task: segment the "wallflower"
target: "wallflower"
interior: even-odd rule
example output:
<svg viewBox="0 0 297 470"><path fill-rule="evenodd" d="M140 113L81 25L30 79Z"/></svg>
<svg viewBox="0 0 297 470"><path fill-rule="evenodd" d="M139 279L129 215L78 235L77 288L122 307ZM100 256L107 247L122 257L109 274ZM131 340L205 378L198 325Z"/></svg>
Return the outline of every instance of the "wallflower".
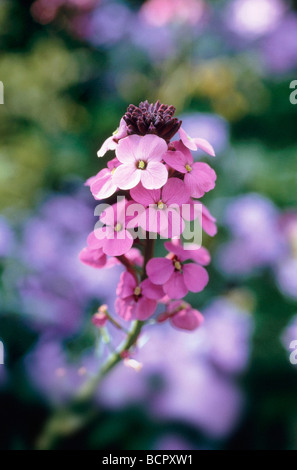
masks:
<svg viewBox="0 0 297 470"><path fill-rule="evenodd" d="M180 329L185 330L192 331L198 328L202 324L204 320L202 314L198 311L192 308L192 306L186 302L182 301L175 301L168 304L165 312L158 317L158 322L160 323L169 319L172 325Z"/></svg>
<svg viewBox="0 0 297 470"><path fill-rule="evenodd" d="M180 299L187 295L188 291L195 292L201 292L207 284L209 279L207 271L199 264L206 264L210 261L206 259L206 250L199 251L202 249L192 250L185 250L181 247L169 242L165 242L165 248L171 253L165 258L155 258L149 261L147 265L147 274L152 283L159 285L163 285L164 291L171 299ZM191 258L196 263L184 263Z"/></svg>
<svg viewBox="0 0 297 470"><path fill-rule="evenodd" d="M125 190L134 188L141 181L143 185L146 189L160 189L167 181L168 177L168 173L165 165L161 163L163 155L167 150L167 145L165 141L157 136L153 135L137 136L139 135L131 135L120 141L115 153L118 159L122 164L115 170L113 178L118 187Z"/></svg>
<svg viewBox="0 0 297 470"><path fill-rule="evenodd" d="M132 189L130 193L134 201L146 208L137 219L138 224L146 231L158 233L167 238L177 237L183 232L185 225L181 215L181 206L189 202L189 194L183 182L177 178L170 178L162 189L150 190L145 189L141 184Z"/></svg>
<svg viewBox="0 0 297 470"><path fill-rule="evenodd" d="M210 166L205 163L199 162L195 162L191 153L182 142L174 142L173 145L175 150L169 150L163 157L164 161L174 169L180 173L185 175L184 180L185 185L191 196L191 197L198 198L202 197L205 193L215 188L216 175L215 171Z"/></svg>
<svg viewBox="0 0 297 470"><path fill-rule="evenodd" d="M119 315L127 321L135 319L142 320L146 320L154 314L157 306L157 301L164 296L163 287L154 285L147 279L139 284L134 276L128 272L124 272L121 276L120 282L117 289L118 298L115 304L116 310Z"/></svg>
<svg viewBox="0 0 297 470"><path fill-rule="evenodd" d="M96 229L89 235L87 243L89 248L92 250L101 249L106 254L110 256L120 256L128 252L132 248L133 242L133 237L126 227L129 220L126 216L126 211L128 203L126 199L122 199L122 201L109 207L101 216L100 221L106 225Z"/></svg>

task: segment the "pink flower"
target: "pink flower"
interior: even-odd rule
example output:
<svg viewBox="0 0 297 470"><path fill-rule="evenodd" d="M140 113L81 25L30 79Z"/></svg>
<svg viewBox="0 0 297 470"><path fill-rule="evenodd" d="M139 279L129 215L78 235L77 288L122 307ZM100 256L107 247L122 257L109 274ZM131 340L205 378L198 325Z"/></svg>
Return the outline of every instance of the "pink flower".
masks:
<svg viewBox="0 0 297 470"><path fill-rule="evenodd" d="M116 150L116 155L118 159L122 164L115 170L113 178L116 185L121 189L127 190L135 187L141 181L143 185L146 189L156 189L160 188L167 182L168 176L168 172L165 166L162 162L162 158L167 149L166 141L155 135L147 135L143 136L135 135L131 135L121 140Z"/></svg>
<svg viewBox="0 0 297 470"><path fill-rule="evenodd" d="M92 248L86 247L80 252L79 257L80 261L85 264L92 267L101 269L105 267L106 266L107 258L106 254L103 252L102 248L90 249Z"/></svg>
<svg viewBox="0 0 297 470"><path fill-rule="evenodd" d="M157 306L157 301L164 296L164 293L162 287L154 285L147 279L139 284L134 276L128 272L124 272L121 276L119 285L116 292L118 297L115 304L116 311L121 317L128 321L136 319L144 321L153 315Z"/></svg>
<svg viewBox="0 0 297 470"><path fill-rule="evenodd" d="M182 142L175 142L171 145L174 145L175 151L168 151L163 157L164 161L171 167L180 173L185 175L184 180L185 185L191 196L191 197L198 198L202 197L205 193L215 188L216 175L215 171L206 163L198 162L194 163L193 157L189 149L184 146Z"/></svg>
<svg viewBox="0 0 297 470"><path fill-rule="evenodd" d="M123 118L122 118L120 122L120 127L114 132L112 136L107 139L99 150L97 154L99 158L104 156L108 150L115 150L117 147L119 140L127 136L127 127L125 122Z"/></svg>
<svg viewBox="0 0 297 470"><path fill-rule="evenodd" d="M175 301L168 304L166 311L158 317L157 321L160 323L165 321L168 319L170 320L171 324L177 328L185 330L192 331L200 327L204 320L202 314L197 310L193 309L191 305L184 301Z"/></svg>
<svg viewBox="0 0 297 470"><path fill-rule="evenodd" d="M183 128L180 128L179 133L180 138L183 144L189 149L193 151L197 151L199 149L203 150L205 152L211 156L215 157L215 152L212 146L207 140L200 138L192 138L187 135Z"/></svg>
<svg viewBox="0 0 297 470"><path fill-rule="evenodd" d="M128 252L132 248L133 242L133 237L126 228L127 224L129 220L126 216L126 209L129 204L126 199L123 199L119 202L111 206L100 216L100 221L106 225L97 229L88 236L88 247L91 249L96 249L101 248L104 253L110 256L120 256Z"/></svg>
<svg viewBox="0 0 297 470"><path fill-rule="evenodd" d="M116 158L108 162L108 167L100 171L96 176L92 177L88 180L87 179L86 185L90 186L90 189L95 199L99 200L108 198L114 194L118 189L117 185L113 182L113 174L116 167L120 165Z"/></svg>
<svg viewBox="0 0 297 470"><path fill-rule="evenodd" d="M150 260L147 265L147 275L152 283L158 285L163 285L164 292L172 299L182 299L189 291L194 292L201 292L207 284L209 279L207 271L199 264L208 264L209 260L208 252L204 249L190 250L183 249L182 246L166 241L165 246L170 253L166 258L155 258ZM184 263L191 258L196 263Z"/></svg>
<svg viewBox="0 0 297 470"><path fill-rule="evenodd" d="M158 233L167 238L177 237L183 232L185 225L181 215L180 207L189 201L189 194L183 182L177 178L170 178L162 189L150 190L146 189L140 184L131 190L130 193L134 201L146 207L145 211L141 213L137 220L138 224L146 231Z"/></svg>

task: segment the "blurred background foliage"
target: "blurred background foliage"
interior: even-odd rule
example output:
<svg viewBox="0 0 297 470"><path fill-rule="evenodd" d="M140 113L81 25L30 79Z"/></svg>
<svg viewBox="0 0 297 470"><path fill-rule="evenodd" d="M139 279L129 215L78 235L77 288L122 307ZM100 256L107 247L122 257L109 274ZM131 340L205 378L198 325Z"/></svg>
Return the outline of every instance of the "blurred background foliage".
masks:
<svg viewBox="0 0 297 470"><path fill-rule="evenodd" d="M218 174L217 188L204 200L219 222L219 233L214 239L204 238L213 255L208 288L200 295L189 295L189 300L206 315L205 327L190 335L163 326L151 327L149 346L138 353L144 369L139 373L121 366L98 391L98 417L88 428L64 441L63 448L132 449L297 449L297 371L289 360L291 340L297 339L297 225L296 174L297 152L296 129L297 107L289 102L291 80L297 79L297 2L281 0L67 0L0 0L0 78L5 88L5 104L0 106L0 274L0 337L5 347L5 365L0 367L0 448L32 449L46 420L58 403L64 403L101 360L93 346L98 336L89 319L103 301L112 307L119 269L103 273L80 266L77 257L93 224L94 202L83 182L107 163L96 158L96 150L115 129L128 104L159 100L175 105L189 133L209 139L218 152L217 160L211 162Z"/></svg>

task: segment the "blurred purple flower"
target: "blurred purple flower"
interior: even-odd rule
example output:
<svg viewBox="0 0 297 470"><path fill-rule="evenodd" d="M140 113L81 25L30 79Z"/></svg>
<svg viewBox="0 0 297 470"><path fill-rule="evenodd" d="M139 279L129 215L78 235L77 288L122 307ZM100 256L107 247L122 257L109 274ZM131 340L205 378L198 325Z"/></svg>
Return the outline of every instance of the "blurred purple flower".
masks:
<svg viewBox="0 0 297 470"><path fill-rule="evenodd" d="M279 228L278 221L279 214L273 203L268 199L258 194L248 194L235 199L228 205L225 213L224 222L231 232L232 238L230 242L222 245L219 249L217 255L217 262L220 268L227 274L251 274L253 270L260 267L271 266L286 252L285 242Z"/></svg>
<svg viewBox="0 0 297 470"><path fill-rule="evenodd" d="M166 435L162 437L156 442L154 446L154 450L195 450L193 446L187 441L183 438L173 434L171 435Z"/></svg>
<svg viewBox="0 0 297 470"><path fill-rule="evenodd" d="M72 363L68 360L61 344L51 340L47 341L41 339L35 348L27 356L25 360L25 366L31 380L40 391L51 403L58 404L64 403L76 394L79 389L87 379L89 375L97 372L99 365L95 358L90 356L82 357L78 362Z"/></svg>
<svg viewBox="0 0 297 470"><path fill-rule="evenodd" d="M284 73L289 72L295 69L297 65L297 42L296 38L297 24L297 15L293 13L290 13L281 21L277 27L263 42L260 48L262 52L264 62L270 71L277 73Z"/></svg>
<svg viewBox="0 0 297 470"><path fill-rule="evenodd" d="M292 351L291 347L290 347L292 342L297 340L297 315L295 315L291 320L284 330L281 336L281 341L283 345L288 352Z"/></svg>

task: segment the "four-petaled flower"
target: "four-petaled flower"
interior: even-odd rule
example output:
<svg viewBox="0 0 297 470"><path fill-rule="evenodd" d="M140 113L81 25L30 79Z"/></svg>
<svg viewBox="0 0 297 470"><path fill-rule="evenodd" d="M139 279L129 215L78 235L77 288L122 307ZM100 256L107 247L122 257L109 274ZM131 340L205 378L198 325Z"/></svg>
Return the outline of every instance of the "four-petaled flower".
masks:
<svg viewBox="0 0 297 470"><path fill-rule="evenodd" d="M154 285L147 279L143 281L139 284L134 276L128 272L124 272L121 276L119 284L116 292L118 297L115 305L117 313L126 321L136 319L144 321L151 317L155 312L157 305L157 300L160 300L164 295L162 287Z"/></svg>
<svg viewBox="0 0 297 470"><path fill-rule="evenodd" d="M143 136L133 135L125 138L120 141L116 149L116 155L121 164L115 171L113 177L113 182L121 189L127 190L134 188L141 181L143 185L146 189L159 189L167 182L168 174L166 167L162 162L162 158L168 147L166 142L161 138L154 135L149 135Z"/></svg>
<svg viewBox="0 0 297 470"><path fill-rule="evenodd" d="M184 176L184 182L186 187L189 192L191 197L196 198L200 198L207 192L215 188L216 175L215 171L207 164L202 162L195 162L190 151L182 142L178 141L171 144L175 150L169 150L163 157L164 161L174 169Z"/></svg>
<svg viewBox="0 0 297 470"><path fill-rule="evenodd" d="M203 248L196 247L197 249L186 250L182 247L171 242L166 242L165 247L171 253L165 258L154 258L149 261L146 268L148 277L153 284L162 285L165 293L172 299L180 299L187 295L189 291L197 293L202 291L206 286L209 279L207 271L200 265L207 265L210 259L207 250ZM185 263L191 259L195 262L193 263Z"/></svg>

